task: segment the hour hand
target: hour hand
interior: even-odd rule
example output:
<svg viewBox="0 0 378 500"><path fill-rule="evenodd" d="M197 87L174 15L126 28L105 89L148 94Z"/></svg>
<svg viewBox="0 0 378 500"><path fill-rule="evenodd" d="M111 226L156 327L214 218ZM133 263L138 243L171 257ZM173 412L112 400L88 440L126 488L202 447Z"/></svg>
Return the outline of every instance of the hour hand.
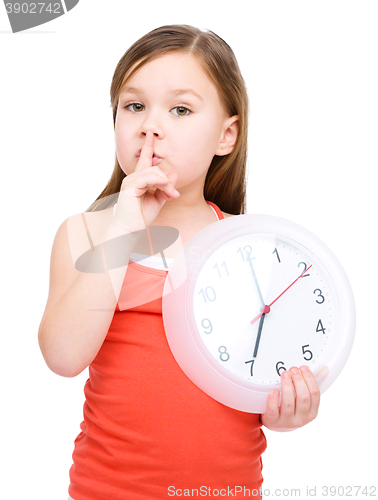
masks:
<svg viewBox="0 0 378 500"><path fill-rule="evenodd" d="M265 313L262 313L259 325L256 341L254 349L253 357L255 358L257 355L259 345L262 331L265 315Z"/></svg>

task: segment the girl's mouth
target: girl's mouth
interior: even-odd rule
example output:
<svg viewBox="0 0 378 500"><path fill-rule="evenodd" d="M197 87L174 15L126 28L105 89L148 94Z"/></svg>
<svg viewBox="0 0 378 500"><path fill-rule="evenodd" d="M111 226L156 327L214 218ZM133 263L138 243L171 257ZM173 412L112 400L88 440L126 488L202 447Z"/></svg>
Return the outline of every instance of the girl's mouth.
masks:
<svg viewBox="0 0 378 500"><path fill-rule="evenodd" d="M154 154L152 158L152 165L154 166L159 162L161 162L159 161L163 159L159 157Z"/></svg>
<svg viewBox="0 0 378 500"><path fill-rule="evenodd" d="M154 166L159 162L160 162L161 159L162 161L162 158L158 156L154 153L153 152L152 161L152 165ZM139 161L140 157L140 151L137 155L137 161Z"/></svg>

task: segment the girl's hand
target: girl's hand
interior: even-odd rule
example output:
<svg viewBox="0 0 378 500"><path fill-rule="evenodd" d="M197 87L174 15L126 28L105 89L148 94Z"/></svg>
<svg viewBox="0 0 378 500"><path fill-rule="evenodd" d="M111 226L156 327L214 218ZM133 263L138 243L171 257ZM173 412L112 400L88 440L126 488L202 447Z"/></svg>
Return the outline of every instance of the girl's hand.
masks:
<svg viewBox="0 0 378 500"><path fill-rule="evenodd" d="M282 398L281 405L279 408L279 391L276 389L269 393L266 412L260 416L261 423L269 429L276 431L287 431L294 430L305 425L315 419L317 415L320 402L320 393L318 385L314 376L307 366L303 366L299 369L293 366L289 371L284 371L281 376Z"/></svg>
<svg viewBox="0 0 378 500"><path fill-rule="evenodd" d="M127 231L132 232L144 229L154 221L165 202L174 198L178 198L181 194L173 187L177 181L177 173L164 174L158 166L152 166L152 162L154 141L154 136L152 132L148 131L146 135L146 139L134 172L126 176L123 180L113 221L114 224ZM151 188L156 190L151 192Z"/></svg>

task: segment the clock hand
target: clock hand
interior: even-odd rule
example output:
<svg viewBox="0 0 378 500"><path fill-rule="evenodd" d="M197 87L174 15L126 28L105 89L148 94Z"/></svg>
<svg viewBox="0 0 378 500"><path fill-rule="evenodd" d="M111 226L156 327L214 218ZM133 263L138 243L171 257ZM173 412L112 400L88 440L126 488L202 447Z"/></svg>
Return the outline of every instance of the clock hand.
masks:
<svg viewBox="0 0 378 500"><path fill-rule="evenodd" d="M261 311L256 317L251 320L251 324L253 324L260 318L264 315L270 312L270 307L287 291L301 278L303 274L309 270L312 266L311 264L309 267L304 270L298 278L294 281L272 302L268 305L263 306Z"/></svg>
<svg viewBox="0 0 378 500"><path fill-rule="evenodd" d="M250 265L252 273L260 299L262 305L264 305L264 300L262 296L261 290L259 286L252 262L250 255L247 259Z"/></svg>
<svg viewBox="0 0 378 500"><path fill-rule="evenodd" d="M261 312L252 320L251 319L251 324L253 324L264 315L269 313L270 311L270 306L266 305L265 305L261 308Z"/></svg>
<svg viewBox="0 0 378 500"><path fill-rule="evenodd" d="M257 355L259 345L260 341L261 335L262 330L265 316L265 313L262 313L262 314L259 325L256 341L254 349L253 357L254 359Z"/></svg>

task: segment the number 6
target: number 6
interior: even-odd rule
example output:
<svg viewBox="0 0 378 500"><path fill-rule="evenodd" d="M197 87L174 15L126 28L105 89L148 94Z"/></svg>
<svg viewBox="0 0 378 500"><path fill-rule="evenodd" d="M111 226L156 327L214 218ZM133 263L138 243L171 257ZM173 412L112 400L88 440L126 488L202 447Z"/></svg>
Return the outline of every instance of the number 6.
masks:
<svg viewBox="0 0 378 500"><path fill-rule="evenodd" d="M280 374L280 370L282 370L286 371L286 368L283 366L282 366L278 368L279 363L280 364L284 365L284 362L280 361L276 363L276 370L279 376Z"/></svg>

